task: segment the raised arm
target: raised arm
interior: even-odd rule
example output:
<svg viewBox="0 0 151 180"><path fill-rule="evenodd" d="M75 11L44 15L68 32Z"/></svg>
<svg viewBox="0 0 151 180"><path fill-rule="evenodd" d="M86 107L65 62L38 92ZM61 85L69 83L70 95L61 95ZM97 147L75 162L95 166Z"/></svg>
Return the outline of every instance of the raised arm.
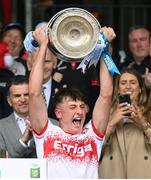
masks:
<svg viewBox="0 0 151 180"><path fill-rule="evenodd" d="M103 133L107 130L106 129L109 117L111 104L112 99L113 87L113 80L112 76L109 72L105 64L104 60L101 59L100 64L100 93L95 105L93 112L93 116L92 117L95 128L100 132ZM105 27L101 30L103 30L104 35L108 38L109 42L113 39L115 38L115 34L112 28L109 28Z"/></svg>
<svg viewBox="0 0 151 180"><path fill-rule="evenodd" d="M39 48L37 58L34 63L31 70L30 74L29 83L29 119L31 123L32 128L37 132L41 132L41 131L44 127L48 119L47 110L42 94L43 75L44 73L44 63L47 49L48 39L48 38L45 33L43 28L39 28L34 31L33 34L34 37L38 43L40 47Z"/></svg>

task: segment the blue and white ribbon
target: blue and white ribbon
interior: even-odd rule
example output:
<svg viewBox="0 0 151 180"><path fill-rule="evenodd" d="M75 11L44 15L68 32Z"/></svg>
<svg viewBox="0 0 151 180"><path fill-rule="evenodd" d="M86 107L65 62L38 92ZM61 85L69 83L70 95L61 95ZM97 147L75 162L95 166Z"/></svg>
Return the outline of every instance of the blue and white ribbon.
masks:
<svg viewBox="0 0 151 180"><path fill-rule="evenodd" d="M120 74L120 73L113 60L111 57L111 55L107 52L103 51L101 55L101 56L105 63L107 67L109 72L113 75L114 75L114 73Z"/></svg>
<svg viewBox="0 0 151 180"><path fill-rule="evenodd" d="M105 62L110 73L113 74L115 73L120 74L120 73L113 61L113 60L109 54L108 52L109 42L105 35L101 32L100 31L99 39L95 48L90 54L85 57L77 68L78 69L80 69L81 68L83 73L84 73L87 66L89 67L94 64L94 66L96 66L101 56L102 58Z"/></svg>

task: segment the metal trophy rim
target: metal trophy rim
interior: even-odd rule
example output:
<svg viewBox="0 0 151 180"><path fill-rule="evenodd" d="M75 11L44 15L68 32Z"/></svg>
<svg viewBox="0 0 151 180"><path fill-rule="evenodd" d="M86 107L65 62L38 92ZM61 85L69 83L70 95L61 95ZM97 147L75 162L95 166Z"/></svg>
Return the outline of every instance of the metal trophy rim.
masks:
<svg viewBox="0 0 151 180"><path fill-rule="evenodd" d="M88 11L81 8L77 8L73 7L74 8L67 8L59 12L52 17L48 23L47 26L48 29L51 29L51 35L52 43L49 47L58 57L60 59L66 61L70 61L68 60L75 59L76 61L80 61L91 52L92 52L94 48L95 48L98 41L100 29L101 29L101 26L97 19L89 12ZM59 26L60 26L66 21L72 24L71 19L74 19L76 22L76 17L79 21L77 22L82 25L83 22L87 28L90 32L91 33L93 33L93 39L90 37L89 36L85 37L85 35L80 39L84 40L84 38L88 41L89 45L89 47L80 47L85 50L82 51L73 51L72 46L70 47L67 46L70 44L65 45L68 47L66 48L62 44L60 39L58 39L58 32Z"/></svg>

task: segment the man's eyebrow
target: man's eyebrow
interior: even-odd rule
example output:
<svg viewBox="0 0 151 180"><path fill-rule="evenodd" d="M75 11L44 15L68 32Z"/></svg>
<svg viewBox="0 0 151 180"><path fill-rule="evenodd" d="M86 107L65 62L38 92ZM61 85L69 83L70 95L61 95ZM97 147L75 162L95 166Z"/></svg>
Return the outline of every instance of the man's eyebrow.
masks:
<svg viewBox="0 0 151 180"><path fill-rule="evenodd" d="M21 94L11 94L14 96L21 96Z"/></svg>

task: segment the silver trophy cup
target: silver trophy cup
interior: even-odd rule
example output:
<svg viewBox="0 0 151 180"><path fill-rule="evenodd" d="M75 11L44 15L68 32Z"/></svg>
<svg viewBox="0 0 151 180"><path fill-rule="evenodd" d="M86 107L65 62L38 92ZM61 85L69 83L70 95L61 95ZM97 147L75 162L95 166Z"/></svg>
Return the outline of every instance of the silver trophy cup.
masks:
<svg viewBox="0 0 151 180"><path fill-rule="evenodd" d="M57 56L57 58L62 60L65 61L69 61L73 60L80 61L86 56L93 51L98 41L100 31L101 27L99 23L95 17L92 14L85 10L80 8L68 8L59 12L53 16L50 20L47 25L47 29L50 33L51 39L51 44L49 44L49 47L53 53Z"/></svg>
<svg viewBox="0 0 151 180"><path fill-rule="evenodd" d="M82 61L83 58L93 51L94 47L95 48L99 38L99 35L101 27L99 23L95 17L92 14L85 10L80 8L68 8L59 12L52 17L48 23L46 29L46 33L49 37L50 35L51 42L48 46L51 51L56 55L58 59L65 61L69 61L73 60L78 61ZM25 39L24 42L25 49L29 52L33 52L36 47L38 47L38 44L34 39L32 35L32 31L27 34Z"/></svg>

